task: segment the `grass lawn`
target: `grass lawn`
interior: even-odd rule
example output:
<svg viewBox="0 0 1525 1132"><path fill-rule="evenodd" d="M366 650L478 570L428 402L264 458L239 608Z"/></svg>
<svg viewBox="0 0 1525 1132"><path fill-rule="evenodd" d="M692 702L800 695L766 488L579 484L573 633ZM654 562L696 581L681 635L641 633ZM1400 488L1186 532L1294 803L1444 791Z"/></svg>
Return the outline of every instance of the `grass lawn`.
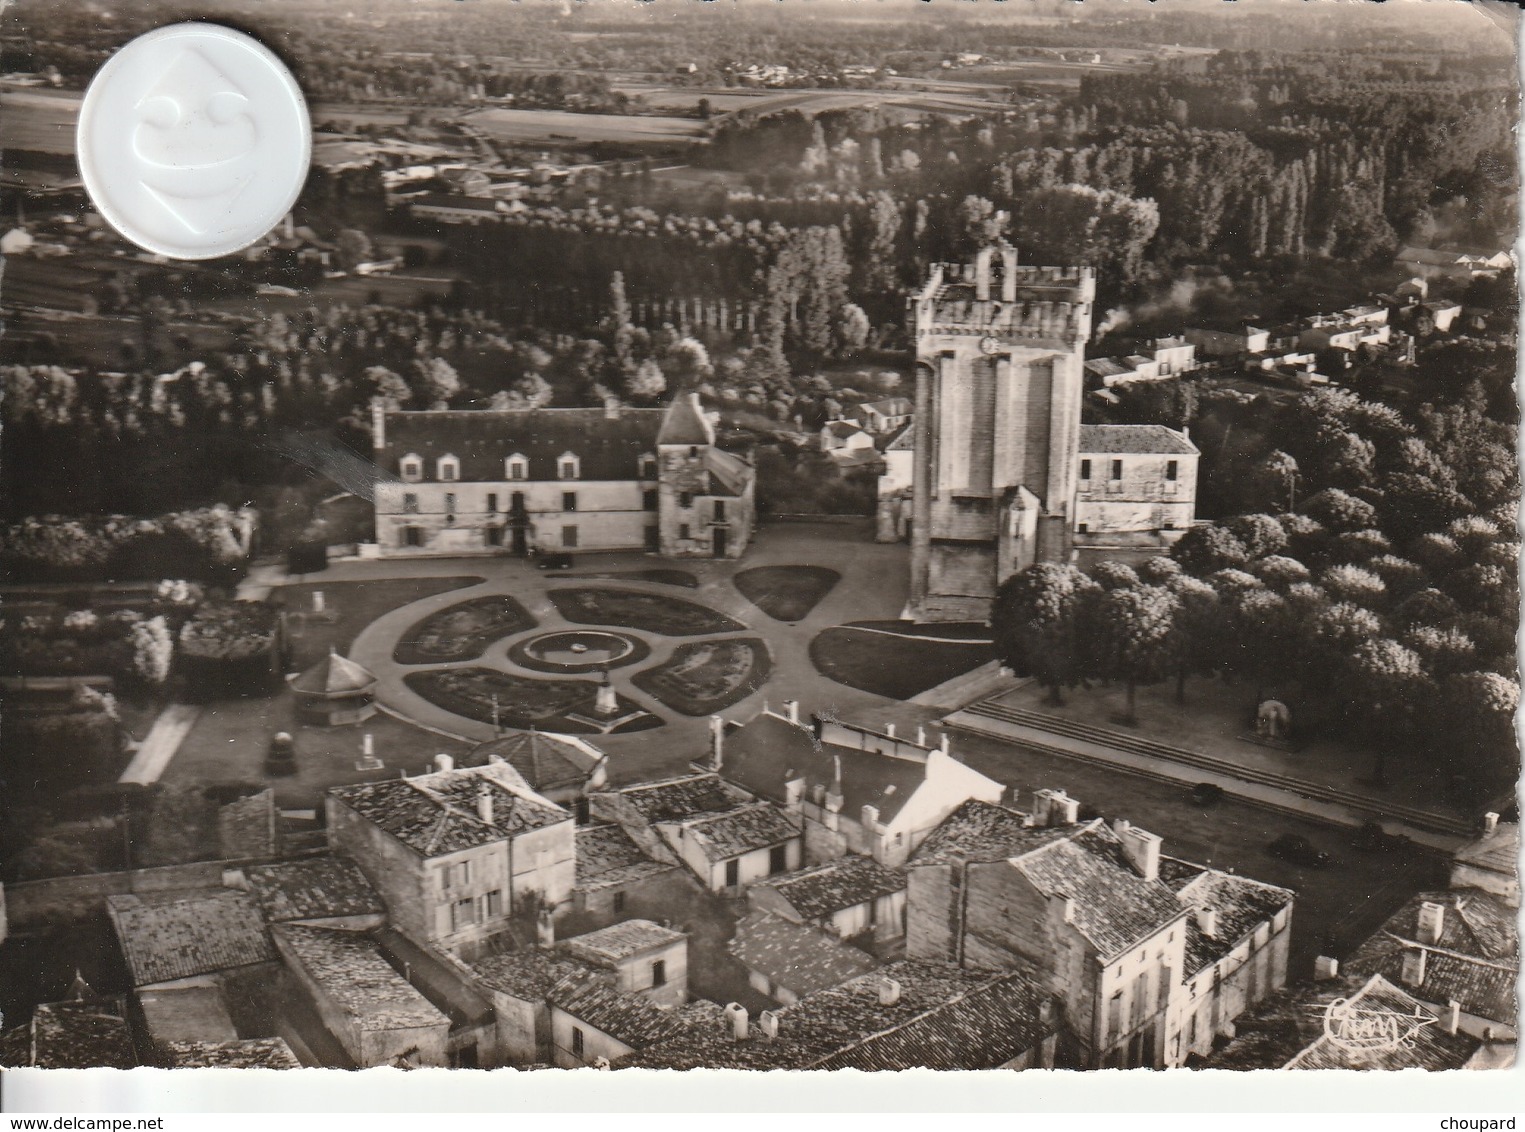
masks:
<svg viewBox="0 0 1525 1132"><path fill-rule="evenodd" d="M977 643L989 643L991 639L991 627L981 622L955 623L919 624L912 621L892 620L868 620L849 623L846 627L878 630L908 637L928 637L951 641L965 641Z"/></svg>
<svg viewBox="0 0 1525 1132"><path fill-rule="evenodd" d="M823 631L810 643L810 656L818 672L847 686L894 699L906 700L995 658L992 646L957 640L943 641L920 640L884 632L874 632L851 626L837 626Z"/></svg>
<svg viewBox="0 0 1525 1132"><path fill-rule="evenodd" d="M746 627L721 613L695 603L663 595L586 587L550 591L547 596L566 620L575 623L623 627L669 636L692 636L741 630Z"/></svg>
<svg viewBox="0 0 1525 1132"><path fill-rule="evenodd" d="M485 668L475 667L412 673L404 680L414 692L447 711L484 723L494 722L494 696L498 722L505 727L546 730L576 734L600 734L604 729L571 716L592 716L599 682L592 680L536 680ZM619 697L620 716L636 716L612 729L615 734L661 726L662 719L643 712L639 705Z"/></svg>
<svg viewBox="0 0 1525 1132"><path fill-rule="evenodd" d="M425 769L436 753L447 753L459 760L474 746L434 734L381 713L361 723L330 728L298 725L295 720L293 696L286 690L273 697L220 701L207 705L161 778L167 784L204 786L220 783L248 783L274 786L278 807L303 809L321 805L322 795L333 786L395 778L401 768L415 774ZM264 773L264 762L272 736L281 729L293 734L298 772L293 776L271 777ZM354 764L361 754L363 734L372 734L375 753L385 766L379 771L357 771Z"/></svg>
<svg viewBox="0 0 1525 1132"><path fill-rule="evenodd" d="M287 613L286 627L293 654L292 664L295 670L302 671L321 660L331 648L345 655L359 632L383 614L433 595L483 582L481 577L459 576L347 582L307 582L284 585L272 591L269 601ZM320 620L310 616L313 591L324 593L326 611L334 618Z"/></svg>
<svg viewBox="0 0 1525 1132"><path fill-rule="evenodd" d="M741 594L771 617L779 621L794 622L801 620L825 597L842 577L838 572L825 567L785 565L760 567L742 571L733 577L733 582Z"/></svg>
<svg viewBox="0 0 1525 1132"><path fill-rule="evenodd" d="M766 644L758 638L683 644L663 664L634 675L633 683L674 710L689 716L707 715L733 705L759 689L768 678L771 666Z"/></svg>
<svg viewBox="0 0 1525 1132"><path fill-rule="evenodd" d="M653 568L630 571L615 571L604 573L579 573L562 575L566 580L617 580L624 579L697 589L699 585L698 577L689 572L675 569Z"/></svg>
<svg viewBox="0 0 1525 1132"><path fill-rule="evenodd" d="M400 664L420 664L471 660L479 657L488 645L503 637L533 628L537 623L518 601L508 595L496 595L465 601L431 614L410 628L399 641L394 651L394 659Z"/></svg>

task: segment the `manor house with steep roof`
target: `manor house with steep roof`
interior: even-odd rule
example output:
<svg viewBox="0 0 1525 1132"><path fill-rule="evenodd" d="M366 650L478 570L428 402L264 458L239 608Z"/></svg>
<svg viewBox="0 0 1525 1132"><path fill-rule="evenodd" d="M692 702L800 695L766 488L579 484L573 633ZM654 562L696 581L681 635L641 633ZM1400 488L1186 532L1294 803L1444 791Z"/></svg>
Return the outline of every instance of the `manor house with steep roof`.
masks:
<svg viewBox="0 0 1525 1132"><path fill-rule="evenodd" d="M678 396L667 408L560 408L409 411L373 408L373 457L380 473L375 488L376 554L383 557L442 555L560 553L575 551L647 550L672 558L738 558L749 543L755 523L755 469L746 457L718 446L714 429L693 393Z"/></svg>

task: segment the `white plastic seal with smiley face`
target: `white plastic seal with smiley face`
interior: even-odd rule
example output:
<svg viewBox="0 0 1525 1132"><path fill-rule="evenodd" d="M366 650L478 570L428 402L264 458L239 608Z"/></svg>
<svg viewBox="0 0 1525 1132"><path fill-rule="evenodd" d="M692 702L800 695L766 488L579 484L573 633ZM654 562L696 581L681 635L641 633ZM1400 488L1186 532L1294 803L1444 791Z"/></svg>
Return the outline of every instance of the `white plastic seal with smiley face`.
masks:
<svg viewBox="0 0 1525 1132"><path fill-rule="evenodd" d="M83 101L77 130L77 154L84 185L102 216L127 239L153 253L188 260L216 258L244 249L269 232L292 207L305 181L311 158L311 127L306 103L294 78L277 56L249 36L217 24L185 23L162 27L130 42L110 58L93 79Z"/></svg>

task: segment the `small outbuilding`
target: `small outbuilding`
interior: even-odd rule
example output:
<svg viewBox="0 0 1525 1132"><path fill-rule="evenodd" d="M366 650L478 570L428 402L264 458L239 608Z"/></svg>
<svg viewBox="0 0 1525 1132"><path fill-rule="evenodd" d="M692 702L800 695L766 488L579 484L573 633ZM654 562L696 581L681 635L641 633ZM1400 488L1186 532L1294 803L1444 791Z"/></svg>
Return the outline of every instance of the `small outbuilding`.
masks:
<svg viewBox="0 0 1525 1132"><path fill-rule="evenodd" d="M296 716L304 723L331 726L357 723L372 717L376 711L374 696L376 677L356 662L331 651L318 663L290 680L290 685L296 699Z"/></svg>

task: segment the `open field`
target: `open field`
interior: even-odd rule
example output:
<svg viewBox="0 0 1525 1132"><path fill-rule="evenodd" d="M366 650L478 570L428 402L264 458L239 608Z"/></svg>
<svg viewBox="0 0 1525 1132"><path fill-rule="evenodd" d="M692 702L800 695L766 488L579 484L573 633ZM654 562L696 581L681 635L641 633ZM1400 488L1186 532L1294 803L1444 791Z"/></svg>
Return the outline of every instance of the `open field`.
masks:
<svg viewBox="0 0 1525 1132"><path fill-rule="evenodd" d="M478 111L466 116L465 121L498 141L511 144L547 145L570 142L581 143L682 144L701 140L705 125L697 120L669 117L587 114L545 110L520 110L495 108Z"/></svg>
<svg viewBox="0 0 1525 1132"><path fill-rule="evenodd" d="M71 154L75 151L74 137L81 97L78 93L47 93L28 91L7 91L0 94L0 114L5 120L5 149L62 154Z"/></svg>
<svg viewBox="0 0 1525 1132"><path fill-rule="evenodd" d="M928 113L985 113L1004 105L1006 91L1001 86L966 83L922 83L917 80L904 80L904 84L885 88L845 89L755 89L679 87L634 83L618 86L618 90L640 100L646 108L682 113L693 113L701 100L707 100L713 112L721 113L745 110L764 113L794 108L806 113L875 106Z"/></svg>

